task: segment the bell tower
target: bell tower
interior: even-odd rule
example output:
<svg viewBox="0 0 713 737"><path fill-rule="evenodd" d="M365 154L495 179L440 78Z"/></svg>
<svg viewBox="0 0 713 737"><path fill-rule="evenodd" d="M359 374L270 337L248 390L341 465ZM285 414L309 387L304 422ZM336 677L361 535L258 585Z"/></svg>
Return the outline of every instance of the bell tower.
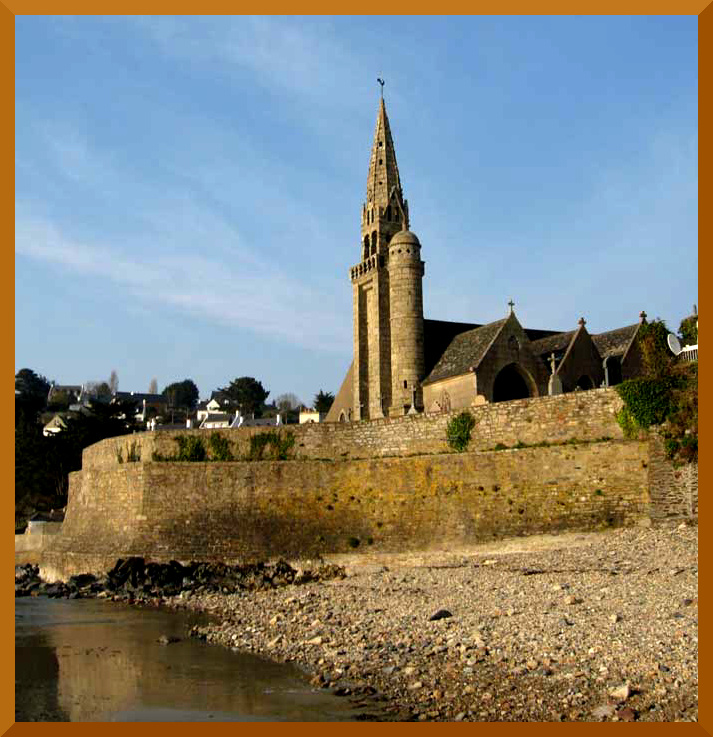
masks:
<svg viewBox="0 0 713 737"><path fill-rule="evenodd" d="M363 420L403 414L414 400L419 404L420 395L415 395L413 389L423 377L423 322L421 288L423 263L420 259L420 243L417 248L409 247L409 259L402 258L403 249L393 252L399 256L391 266L389 244L397 233L409 233L408 204L403 195L393 141L382 93L379 105L367 179L367 192L361 215L361 261L349 270L353 291L353 338L354 342L353 405L352 419ZM397 315L392 315L392 299L396 299Z"/></svg>

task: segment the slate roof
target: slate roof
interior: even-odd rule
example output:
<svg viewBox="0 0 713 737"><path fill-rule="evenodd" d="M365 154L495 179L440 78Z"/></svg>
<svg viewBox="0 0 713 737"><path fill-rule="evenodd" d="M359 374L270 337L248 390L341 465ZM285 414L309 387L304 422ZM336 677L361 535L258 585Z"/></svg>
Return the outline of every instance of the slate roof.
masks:
<svg viewBox="0 0 713 737"><path fill-rule="evenodd" d="M545 355L549 356L550 353L562 351L566 350L575 334L576 330L565 332L557 333L551 336L532 341L531 346L534 353L541 356Z"/></svg>
<svg viewBox="0 0 713 737"><path fill-rule="evenodd" d="M490 346L506 322L508 318L499 320L459 334L454 337L433 369L423 383L430 383L453 376L461 375L467 373L472 366L478 366Z"/></svg>
<svg viewBox="0 0 713 737"><path fill-rule="evenodd" d="M637 323L632 325L591 336L594 343L602 358L606 358L610 356L620 356L624 354L636 333L640 323Z"/></svg>
<svg viewBox="0 0 713 737"><path fill-rule="evenodd" d="M428 319L424 319L424 375L428 376L440 359L456 335L481 327L483 324L463 323Z"/></svg>

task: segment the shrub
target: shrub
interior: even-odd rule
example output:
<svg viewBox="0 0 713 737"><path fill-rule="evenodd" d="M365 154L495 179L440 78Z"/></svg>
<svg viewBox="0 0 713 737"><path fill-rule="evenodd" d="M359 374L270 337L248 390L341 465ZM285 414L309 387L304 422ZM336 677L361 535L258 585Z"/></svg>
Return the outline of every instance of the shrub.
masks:
<svg viewBox="0 0 713 737"><path fill-rule="evenodd" d="M173 460L180 461L198 462L205 461L207 457L207 453L202 438L195 436L188 436L182 435L174 438L179 447L178 453Z"/></svg>
<svg viewBox="0 0 713 737"><path fill-rule="evenodd" d="M212 459L218 461L231 461L235 459L230 449L230 444L229 440L218 432L212 432L208 440Z"/></svg>
<svg viewBox="0 0 713 737"><path fill-rule="evenodd" d="M447 426L446 435L448 445L457 452L462 452L466 450L471 438L471 432L476 423L472 415L468 412L464 411L450 420Z"/></svg>
<svg viewBox="0 0 713 737"><path fill-rule="evenodd" d="M289 456L295 442L295 438L293 433L289 431L283 433L272 430L251 436L250 441L250 447L248 455L248 460L261 460L265 459L286 460Z"/></svg>

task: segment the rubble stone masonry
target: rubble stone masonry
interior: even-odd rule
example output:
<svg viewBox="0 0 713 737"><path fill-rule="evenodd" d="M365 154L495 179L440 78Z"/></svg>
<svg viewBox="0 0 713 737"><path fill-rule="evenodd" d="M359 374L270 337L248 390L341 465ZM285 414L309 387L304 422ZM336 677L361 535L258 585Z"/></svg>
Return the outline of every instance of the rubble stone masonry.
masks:
<svg viewBox="0 0 713 737"><path fill-rule="evenodd" d="M288 461L152 462L152 453L175 454L174 433L146 433L103 441L85 450L82 471L71 474L68 509L61 534L53 536L42 556L42 575L51 580L86 571L103 572L119 557L138 555L158 561L202 559L233 562L284 557L296 559L355 549L396 551L451 547L496 537L630 524L652 515L651 501L668 498L669 515L690 516L696 508L688 479L686 503L677 502L676 491L662 492L662 479L672 489L680 487L663 473L659 454L652 466L650 441L624 441L613 415L621 402L611 389L481 406L472 410L477 422L469 453L448 452L444 434L449 415L430 415L341 425L295 426L297 459ZM265 428L223 431L233 442L234 451L247 446L249 436ZM531 445L545 441L560 444L512 449L518 441ZM492 450L499 442L511 449Z"/></svg>

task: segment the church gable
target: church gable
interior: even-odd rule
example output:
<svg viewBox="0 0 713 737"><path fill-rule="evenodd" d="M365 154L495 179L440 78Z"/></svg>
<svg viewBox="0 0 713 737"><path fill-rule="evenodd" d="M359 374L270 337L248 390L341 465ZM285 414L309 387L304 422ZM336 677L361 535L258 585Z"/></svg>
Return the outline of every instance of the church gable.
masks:
<svg viewBox="0 0 713 737"><path fill-rule="evenodd" d="M580 319L580 327L576 330L564 355L556 365L556 372L560 379L563 391L568 392L578 389L588 389L595 388L601 385L604 379L604 373L601 356L591 336L586 330L584 320Z"/></svg>

